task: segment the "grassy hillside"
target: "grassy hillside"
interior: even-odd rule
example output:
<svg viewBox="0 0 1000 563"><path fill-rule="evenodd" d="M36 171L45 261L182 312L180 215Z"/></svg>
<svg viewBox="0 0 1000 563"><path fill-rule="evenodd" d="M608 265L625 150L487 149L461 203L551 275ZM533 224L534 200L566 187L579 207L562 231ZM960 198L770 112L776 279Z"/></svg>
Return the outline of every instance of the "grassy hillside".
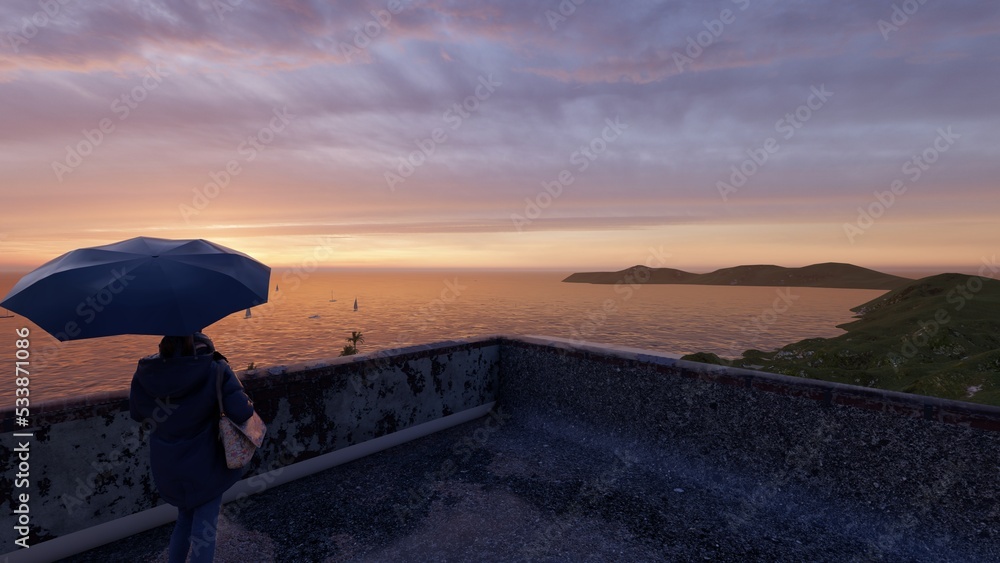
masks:
<svg viewBox="0 0 1000 563"><path fill-rule="evenodd" d="M638 266L615 272L593 272L575 273L567 277L563 282L600 284L631 283L712 285L813 287L862 289L893 289L911 281L910 279L883 273L849 264L835 263L824 263L798 268L789 268L772 265L747 265L721 269L707 274L697 274L670 268L649 268Z"/></svg>
<svg viewBox="0 0 1000 563"><path fill-rule="evenodd" d="M770 352L749 350L736 360L726 361L711 353L692 354L683 359L758 369L764 371L847 383L1000 406L1000 281L958 274L944 274L915 281L852 309L859 319L839 326L847 333L833 338L804 340Z"/></svg>

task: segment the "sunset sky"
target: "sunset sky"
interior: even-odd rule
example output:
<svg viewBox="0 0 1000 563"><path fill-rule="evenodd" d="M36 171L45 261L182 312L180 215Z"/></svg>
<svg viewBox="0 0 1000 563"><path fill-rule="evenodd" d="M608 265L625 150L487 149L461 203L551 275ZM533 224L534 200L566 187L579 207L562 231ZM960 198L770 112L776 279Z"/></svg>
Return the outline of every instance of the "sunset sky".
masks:
<svg viewBox="0 0 1000 563"><path fill-rule="evenodd" d="M1000 4L994 0L656 1L363 0L317 1L192 0L188 1L17 0L0 3L0 268L30 268L69 250L143 235L170 238L204 238L242 250L273 266L296 266L319 254L330 267L464 267L618 269L639 263L700 271L739 264L803 265L834 260L883 269L938 268L971 271L1000 251L1000 104Z"/></svg>

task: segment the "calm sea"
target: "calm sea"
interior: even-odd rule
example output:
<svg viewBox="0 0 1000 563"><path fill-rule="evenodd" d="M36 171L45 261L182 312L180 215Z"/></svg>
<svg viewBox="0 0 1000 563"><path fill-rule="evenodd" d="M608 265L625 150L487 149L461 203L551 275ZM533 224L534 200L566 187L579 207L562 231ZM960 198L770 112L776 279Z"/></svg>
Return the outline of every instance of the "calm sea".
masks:
<svg viewBox="0 0 1000 563"><path fill-rule="evenodd" d="M560 283L569 272L330 272L300 274L272 271L270 303L254 308L249 319L240 311L205 329L236 370L253 362L260 367L303 362L338 356L352 330L362 332L365 338L361 353L413 344L496 333L514 333L560 337L629 346L679 354L705 350L733 357L748 348L773 349L807 337L831 337L844 332L835 326L852 320L851 308L879 296L884 291L831 289L662 285L616 286ZM155 352L158 336L125 336L60 343L23 317L0 318L0 363L10 366L0 384L4 406L13 405L16 327L31 327L31 400L35 402L127 388L138 358ZM0 296L5 295L21 275L0 274Z"/></svg>

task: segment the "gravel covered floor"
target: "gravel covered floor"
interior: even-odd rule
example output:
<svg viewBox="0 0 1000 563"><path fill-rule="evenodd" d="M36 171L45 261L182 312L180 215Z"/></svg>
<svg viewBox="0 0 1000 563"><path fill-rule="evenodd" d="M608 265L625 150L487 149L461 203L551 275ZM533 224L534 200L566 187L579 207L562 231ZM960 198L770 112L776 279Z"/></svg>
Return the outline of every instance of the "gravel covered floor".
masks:
<svg viewBox="0 0 1000 563"><path fill-rule="evenodd" d="M219 562L274 561L998 561L994 540L981 545L964 545L915 521L900 523L862 502L833 499L829 490L804 488L774 475L762 476L658 446L620 439L556 415L522 412L513 417L486 417L269 490L223 508L216 557ZM165 561L170 524L66 560L80 562Z"/></svg>

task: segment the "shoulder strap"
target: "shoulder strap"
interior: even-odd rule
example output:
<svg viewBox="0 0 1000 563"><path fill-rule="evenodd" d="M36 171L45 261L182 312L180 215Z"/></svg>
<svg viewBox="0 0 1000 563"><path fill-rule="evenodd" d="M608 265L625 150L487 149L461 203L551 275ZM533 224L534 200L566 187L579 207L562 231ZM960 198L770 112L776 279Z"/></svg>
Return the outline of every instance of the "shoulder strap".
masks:
<svg viewBox="0 0 1000 563"><path fill-rule="evenodd" d="M221 416L225 416L223 405L222 394L222 380L224 372L221 364L213 362L216 368L216 388L219 411Z"/></svg>

